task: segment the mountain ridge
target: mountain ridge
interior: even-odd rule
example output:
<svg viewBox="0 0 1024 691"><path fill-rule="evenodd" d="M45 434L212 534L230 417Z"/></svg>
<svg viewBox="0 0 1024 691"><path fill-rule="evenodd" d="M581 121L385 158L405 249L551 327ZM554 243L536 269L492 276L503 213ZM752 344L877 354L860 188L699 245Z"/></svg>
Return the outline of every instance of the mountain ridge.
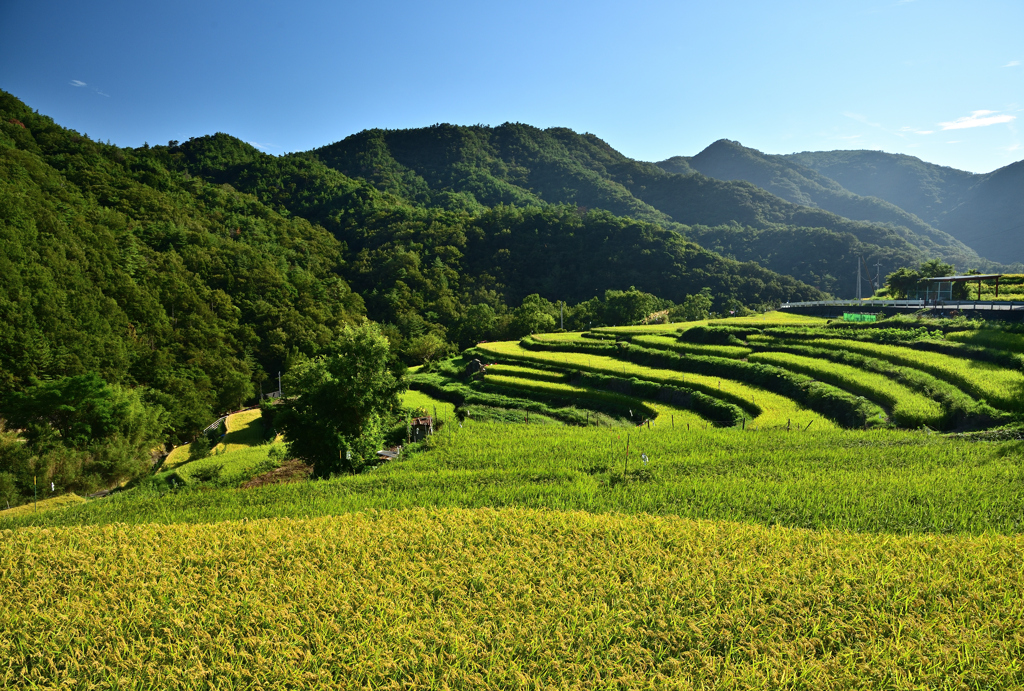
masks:
<svg viewBox="0 0 1024 691"><path fill-rule="evenodd" d="M661 165L630 159L593 134L578 134L564 127L542 129L519 123L507 123L494 127L440 124L425 128L398 130L367 130L309 152L329 167L420 204L464 208L502 203L515 205L572 204L584 209L597 208L662 225L701 243L710 238L730 256L740 261L756 261L775 271L798 271L793 275L826 291L853 295L858 255L873 263L883 259L891 269L937 258L963 265L990 266L968 247L882 200L866 200L903 224L851 220L825 209L793 203L745 180L724 181L702 174L680 159ZM805 261L754 250L754 237L770 230L777 236L782 228L789 232L782 243L795 249L819 269L804 269ZM829 261L837 265L826 271L821 270ZM831 248L825 256L819 248L827 244ZM842 251L835 252L837 238Z"/></svg>

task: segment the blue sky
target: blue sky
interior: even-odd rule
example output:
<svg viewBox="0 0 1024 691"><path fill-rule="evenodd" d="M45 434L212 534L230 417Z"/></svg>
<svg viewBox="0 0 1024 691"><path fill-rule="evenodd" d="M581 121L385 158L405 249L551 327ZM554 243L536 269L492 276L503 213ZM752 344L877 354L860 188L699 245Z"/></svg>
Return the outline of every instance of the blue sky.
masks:
<svg viewBox="0 0 1024 691"><path fill-rule="evenodd" d="M883 149L974 172L986 172L1024 158L1024 2L909 0L726 2L311 2L65 2L0 0L0 86L65 126L126 147L224 131L274 154L320 147L367 128L421 127L440 122L498 125L508 120L594 133L628 156L647 161L697 153L716 139L729 138L769 153L841 149Z"/></svg>

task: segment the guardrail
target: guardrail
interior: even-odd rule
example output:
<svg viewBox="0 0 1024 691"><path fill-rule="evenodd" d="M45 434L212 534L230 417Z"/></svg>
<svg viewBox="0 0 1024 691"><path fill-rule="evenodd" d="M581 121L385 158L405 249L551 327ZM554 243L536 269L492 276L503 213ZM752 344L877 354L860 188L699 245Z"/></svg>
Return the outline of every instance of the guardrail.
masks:
<svg viewBox="0 0 1024 691"><path fill-rule="evenodd" d="M878 307L923 309L928 308L947 310L976 310L999 311L1024 311L1024 302L1008 301L929 301L919 300L847 300L799 302L783 302L779 309L795 307L838 307L867 308Z"/></svg>
<svg viewBox="0 0 1024 691"><path fill-rule="evenodd" d="M209 425L203 430L202 434L205 434L213 429L218 427L225 422L228 415L225 415L220 417L215 421Z"/></svg>

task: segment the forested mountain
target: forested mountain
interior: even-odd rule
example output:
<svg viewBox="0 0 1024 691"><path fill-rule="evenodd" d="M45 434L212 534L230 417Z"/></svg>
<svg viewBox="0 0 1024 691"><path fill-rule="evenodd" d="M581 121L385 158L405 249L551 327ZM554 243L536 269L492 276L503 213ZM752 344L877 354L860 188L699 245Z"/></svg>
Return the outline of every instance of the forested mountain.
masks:
<svg viewBox="0 0 1024 691"><path fill-rule="evenodd" d="M169 429L186 437L221 412L253 397L264 379L283 369L294 354L315 355L329 345L339 326L367 316L382 323L400 352L412 359L530 327L529 312L546 304L535 299L519 306L531 293L570 304L589 300L591 320L600 318L592 298L606 299L606 290L645 291L677 303L709 287L717 308L821 297L818 290L755 265L723 259L657 224L570 205L536 204L485 206L467 195L432 192L431 205L413 202L332 169L309 153L273 158L228 135L208 136L180 144L129 149L93 141L36 113L13 96L0 92L0 375L0 400L39 381L98 373L105 383L145 391L148 403L166 409Z"/></svg>
<svg viewBox="0 0 1024 691"><path fill-rule="evenodd" d="M915 157L876 151L803 152L782 157L824 175L856 194L876 196L916 215L934 227L949 233L985 257L1005 263L1024 262L1024 168L1024 160L985 174L976 174L925 162Z"/></svg>
<svg viewBox="0 0 1024 691"><path fill-rule="evenodd" d="M911 230L921 238L914 243L937 257L961 265L977 265L981 260L974 251L948 234L931 227L915 215L877 197L865 197L850 192L833 180L784 156L768 155L729 140L719 140L686 161L688 166L710 177L722 180L744 180L796 204L820 208L850 219L902 226ZM669 159L674 163L662 162L657 164L669 171L677 167L676 159Z"/></svg>
<svg viewBox="0 0 1024 691"><path fill-rule="evenodd" d="M323 353L341 326L367 317L381 323L395 350L408 362L421 362L484 339L517 337L541 326L552 329L562 301L568 326L583 327L634 316L655 303L662 309L710 292L714 311L825 297L822 290L852 295L858 257L887 270L932 256L943 237L894 212L911 226L862 222L788 201L748 182L714 180L681 159L657 165L630 160L593 135L510 124L495 128L440 125L419 130L367 131L311 152L272 157L225 133L133 150L93 141L40 115L9 94L0 92L0 404L0 415L30 427L40 401L75 395L95 410L136 409L148 432L133 436L133 459L163 430L185 439L221 412L253 398L265 381L298 356ZM817 204L843 190L808 168L729 146L732 157L761 163L764 184L797 200ZM1009 170L974 191L981 205L986 190L1012 190L1018 170ZM79 460L114 454L109 442L102 452L85 435L75 442ZM54 450L53 463L68 467L67 456Z"/></svg>
<svg viewBox="0 0 1024 691"><path fill-rule="evenodd" d="M906 221L929 235L919 234L904 225L850 220L823 209L792 203L748 182L718 180L694 171L685 161L676 158L658 165L628 159L595 136L560 128L543 130L525 125L508 123L499 127L437 125L417 130L368 130L312 152L321 162L348 175L362 177L377 187L420 204L469 209L501 203L527 206L557 203L609 210L620 215L657 222L701 242L707 241L738 260L757 262L775 271L786 272L823 290L851 296L855 291L856 262L858 255L870 263L883 259L889 269L941 255L963 263L981 263L971 251L896 208L887 208L891 218ZM875 208L889 207L882 202L874 202Z"/></svg>

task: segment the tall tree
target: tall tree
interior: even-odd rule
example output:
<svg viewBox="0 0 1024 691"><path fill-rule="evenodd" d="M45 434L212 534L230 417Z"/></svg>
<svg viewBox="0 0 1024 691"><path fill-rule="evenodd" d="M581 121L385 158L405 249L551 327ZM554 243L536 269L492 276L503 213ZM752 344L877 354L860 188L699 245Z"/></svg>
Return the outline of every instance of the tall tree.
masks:
<svg viewBox="0 0 1024 691"><path fill-rule="evenodd" d="M399 410L399 394L405 387L403 380L404 368L392 354L389 342L376 323L366 322L356 327L345 326L328 355L300 359L286 376L283 386L288 397L275 421L276 428L285 434L291 455L312 465L318 477L356 470L374 457L375 452L381 448L389 421Z"/></svg>

